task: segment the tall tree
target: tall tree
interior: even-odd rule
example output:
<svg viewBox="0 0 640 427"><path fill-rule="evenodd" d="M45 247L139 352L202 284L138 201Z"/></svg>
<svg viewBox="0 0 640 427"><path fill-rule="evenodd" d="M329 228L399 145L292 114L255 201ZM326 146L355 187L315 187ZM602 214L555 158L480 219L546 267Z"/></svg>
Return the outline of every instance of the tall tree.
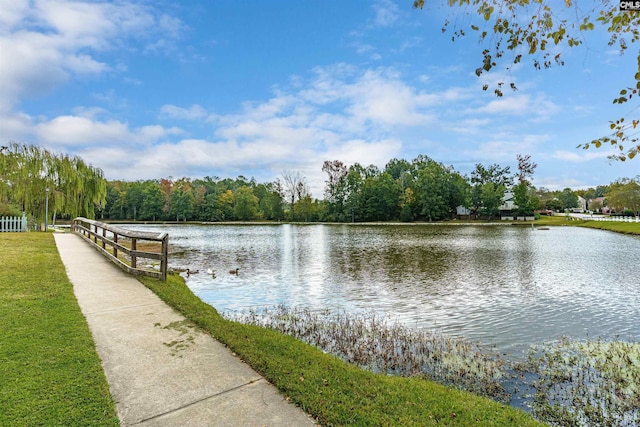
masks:
<svg viewBox="0 0 640 427"><path fill-rule="evenodd" d="M126 200L128 211L130 216L134 221L138 219L140 210L141 209L144 197L143 190L143 184L140 180L129 184L126 194Z"/></svg>
<svg viewBox="0 0 640 427"><path fill-rule="evenodd" d="M150 180L144 182L142 192L143 200L140 209L139 219L144 220L152 220L154 221L158 219L162 216L162 211L164 204L164 196L157 182Z"/></svg>
<svg viewBox="0 0 640 427"><path fill-rule="evenodd" d="M450 21L455 23L452 40L457 40L469 34L477 34L480 40L481 58L474 73L479 76L503 64L508 72L515 64L526 63L528 58L535 69L548 69L555 65L564 66L564 57L560 48L564 46L571 48L584 45L585 33L601 27L609 33L608 45L617 45L621 54L627 52L630 44L640 41L640 12L621 9L620 2L604 0L588 2L567 0L561 2L546 0L447 0L448 6L465 8L465 19L459 19L459 13ZM612 97L615 104L637 103L626 110L634 113L635 117L623 117L610 121L611 133L577 146L587 149L609 144L618 148L618 153L609 158L624 160L633 158L640 152L640 138L636 129L639 123L637 94L640 89L640 50L635 49L632 54L637 56L637 67L629 70L628 78L619 92ZM517 91L516 83L499 80L491 89L487 83L483 90L492 89L497 96L502 96L505 86ZM442 2L434 0L414 0L414 7L421 9ZM446 19L442 31L447 32L450 20ZM593 49L591 41L588 46Z"/></svg>
<svg viewBox="0 0 640 427"><path fill-rule="evenodd" d="M516 177L519 182L513 189L514 197L514 203L516 206L516 211L518 215L531 215L538 204L538 200L536 196L530 192L531 180L537 165L536 163L532 162L530 155L525 155L517 154L518 170Z"/></svg>
<svg viewBox="0 0 640 427"><path fill-rule="evenodd" d="M121 181L109 181L107 184L107 192L105 208L104 210L109 219L125 219L126 217L127 206L126 199L126 188L128 187L128 183Z"/></svg>
<svg viewBox="0 0 640 427"><path fill-rule="evenodd" d="M572 209L578 207L578 196L574 191L569 188L565 188L559 193L557 197L562 204L562 209Z"/></svg>
<svg viewBox="0 0 640 427"><path fill-rule="evenodd" d="M226 221L234 219L234 210L235 198L234 194L232 190L227 190L217 196L217 205L219 210L221 214L221 219Z"/></svg>
<svg viewBox="0 0 640 427"><path fill-rule="evenodd" d="M282 187L286 198L290 206L291 220L295 221L295 202L301 198L299 198L306 183L306 179L299 171L288 171L284 170L282 174Z"/></svg>
<svg viewBox="0 0 640 427"><path fill-rule="evenodd" d="M172 191L171 195L170 204L170 215L176 218L176 222L182 220L186 221L191 218L193 211L193 195L189 192L182 188L177 188Z"/></svg>
<svg viewBox="0 0 640 427"><path fill-rule="evenodd" d="M234 208L234 212L236 219L245 221L249 220L256 219L258 214L258 197L254 193L252 188L246 185L244 185L236 190L234 194L235 203Z"/></svg>
<svg viewBox="0 0 640 427"><path fill-rule="evenodd" d="M634 179L623 178L610 184L610 190L607 196L607 199L609 206L615 208L617 212L622 212L624 209L633 211L635 215L640 214L640 175Z"/></svg>
<svg viewBox="0 0 640 427"><path fill-rule="evenodd" d="M495 216L499 215L499 207L501 206L506 189L505 185L488 182L480 185L480 197L482 201L479 211L482 215L486 215L491 219Z"/></svg>
<svg viewBox="0 0 640 427"><path fill-rule="evenodd" d="M346 197L346 176L348 172L347 166L342 162L338 160L330 161L326 160L323 164L322 171L328 174L328 176L325 182L324 199L329 205L329 213L332 217L332 220L336 220L339 221L344 220L344 205Z"/></svg>
<svg viewBox="0 0 640 427"><path fill-rule="evenodd" d="M469 208L471 205L471 188L467 179L451 168L450 169L450 179L449 183L450 189L449 194L449 211L454 214L457 210L458 206Z"/></svg>
<svg viewBox="0 0 640 427"><path fill-rule="evenodd" d="M283 220L283 202L280 190L276 182L267 183L267 184L258 184L254 191L259 199L259 208L261 211L264 219L273 220Z"/></svg>
<svg viewBox="0 0 640 427"><path fill-rule="evenodd" d="M169 214L170 202L171 194L173 190L174 183L172 177L162 178L160 181L159 186L164 198L163 212L166 216Z"/></svg>
<svg viewBox="0 0 640 427"><path fill-rule="evenodd" d="M480 164L476 164L475 170L471 174L471 181L472 185L471 194L471 203L473 210L477 213L491 217L499 213L499 207L502 203L502 199L506 191L507 187L512 185L513 180L510 174L510 167L503 168L496 164L491 165L487 168Z"/></svg>
<svg viewBox="0 0 640 427"><path fill-rule="evenodd" d="M363 194L362 190L364 186L367 175L367 170L360 163L355 163L349 167L348 172L345 178L345 192L346 198L344 207L347 218L352 222L361 221L363 218L362 206L363 208Z"/></svg>
<svg viewBox="0 0 640 427"><path fill-rule="evenodd" d="M418 172L418 188L420 200L422 205L421 214L430 221L435 220L441 220L447 218L449 212L450 180L449 174L445 167L441 164L429 159Z"/></svg>
<svg viewBox="0 0 640 427"><path fill-rule="evenodd" d="M49 213L72 217L83 216L94 219L96 210L100 210L105 206L107 190L102 170L86 164L83 159L77 156L71 157L64 154L55 154L41 147L12 143L2 149L0 156L2 167L0 171L0 202L10 203L39 220L43 219L45 212L45 202L48 197ZM45 189L49 189L50 198Z"/></svg>

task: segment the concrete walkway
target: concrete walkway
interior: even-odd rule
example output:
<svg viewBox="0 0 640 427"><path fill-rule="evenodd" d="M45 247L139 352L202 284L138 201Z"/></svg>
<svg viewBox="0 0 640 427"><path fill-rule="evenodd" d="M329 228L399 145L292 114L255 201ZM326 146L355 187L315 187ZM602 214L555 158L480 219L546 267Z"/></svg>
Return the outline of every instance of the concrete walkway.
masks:
<svg viewBox="0 0 640 427"><path fill-rule="evenodd" d="M314 424L307 414L285 400L274 387L213 338L195 328L142 284L116 267L79 237L69 233L55 233L55 240L79 304L91 330L116 406L121 425L128 426L306 426Z"/></svg>

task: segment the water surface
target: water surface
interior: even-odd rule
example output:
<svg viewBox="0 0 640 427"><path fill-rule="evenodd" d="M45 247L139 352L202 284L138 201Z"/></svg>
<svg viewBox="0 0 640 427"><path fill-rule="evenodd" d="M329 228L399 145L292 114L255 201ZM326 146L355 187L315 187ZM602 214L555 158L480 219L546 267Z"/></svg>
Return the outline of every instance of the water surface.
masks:
<svg viewBox="0 0 640 427"><path fill-rule="evenodd" d="M169 266L199 269L199 273L188 278L186 283L202 299L222 312L282 304L324 309L382 313L407 325L439 329L448 334L476 341L510 355L521 354L534 344L569 336L574 338L601 337L607 339L640 340L640 238L585 228L554 227L549 230L533 230L527 227L501 226L390 225L370 226L329 225L286 225L128 226L137 229L160 229L169 233L172 252ZM216 270L215 277L205 274L206 269ZM237 276L228 272L236 268L241 269Z"/></svg>

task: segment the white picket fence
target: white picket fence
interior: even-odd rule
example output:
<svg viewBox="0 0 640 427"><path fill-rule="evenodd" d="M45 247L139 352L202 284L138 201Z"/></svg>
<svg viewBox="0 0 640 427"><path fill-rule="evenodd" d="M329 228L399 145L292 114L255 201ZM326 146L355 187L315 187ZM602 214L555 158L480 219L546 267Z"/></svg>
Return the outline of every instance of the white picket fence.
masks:
<svg viewBox="0 0 640 427"><path fill-rule="evenodd" d="M636 216L636 217L627 216L629 217L620 217L617 216L613 217L594 217L588 218L588 219L596 221L604 221L625 222L636 222L636 223L640 222L640 217Z"/></svg>
<svg viewBox="0 0 640 427"><path fill-rule="evenodd" d="M21 217L13 216L0 217L0 232L27 232L27 219L25 214Z"/></svg>

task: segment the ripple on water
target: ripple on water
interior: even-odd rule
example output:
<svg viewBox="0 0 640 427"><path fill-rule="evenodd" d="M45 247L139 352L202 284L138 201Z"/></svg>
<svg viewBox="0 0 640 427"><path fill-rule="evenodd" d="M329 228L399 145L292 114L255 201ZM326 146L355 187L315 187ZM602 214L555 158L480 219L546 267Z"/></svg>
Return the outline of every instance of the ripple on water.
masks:
<svg viewBox="0 0 640 427"><path fill-rule="evenodd" d="M171 265L203 270L209 268L217 270L216 279L202 273L188 277L187 283L198 296L222 311L280 304L337 310L376 311L411 326L437 328L447 333L495 346L502 352L518 354L533 344L557 339L562 336L640 339L640 282L637 270L640 238L595 230L559 227L543 232L518 227L378 226L274 226L134 226L138 229L160 228L169 233L171 245L179 251L170 261ZM239 276L228 274L229 269L240 267Z"/></svg>

